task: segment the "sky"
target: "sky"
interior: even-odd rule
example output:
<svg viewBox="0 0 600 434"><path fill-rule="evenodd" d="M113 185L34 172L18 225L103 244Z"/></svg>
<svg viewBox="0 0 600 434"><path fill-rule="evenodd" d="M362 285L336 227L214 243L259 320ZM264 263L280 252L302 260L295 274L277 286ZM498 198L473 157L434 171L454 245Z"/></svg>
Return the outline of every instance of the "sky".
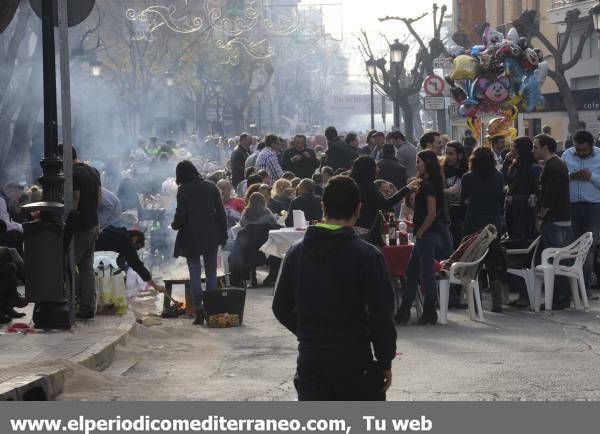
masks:
<svg viewBox="0 0 600 434"><path fill-rule="evenodd" d="M324 4L325 25L328 31L334 35L343 33L344 47L344 52L350 60L350 69L351 79L361 79L353 75L365 74L364 65L357 48L358 43L354 35L358 35L362 29L366 30L376 55L381 56L387 53L387 44L379 33L383 33L391 42L398 37L402 42L408 33L404 24L398 21L379 22L378 19L386 16L417 17L426 12L430 12L427 16L421 19L414 27L419 34L425 35L433 33L432 5L435 1L425 0L301 0L300 5L317 4ZM436 2L440 7L445 3L448 8L447 14L451 13L452 2L440 0ZM413 38L406 43L415 43Z"/></svg>

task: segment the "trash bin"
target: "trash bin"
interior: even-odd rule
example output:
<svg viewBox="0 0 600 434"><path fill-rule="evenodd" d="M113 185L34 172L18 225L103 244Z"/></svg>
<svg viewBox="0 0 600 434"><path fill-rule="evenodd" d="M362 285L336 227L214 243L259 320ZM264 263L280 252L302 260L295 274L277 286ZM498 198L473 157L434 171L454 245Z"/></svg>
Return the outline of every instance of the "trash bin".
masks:
<svg viewBox="0 0 600 434"><path fill-rule="evenodd" d="M63 223L50 222L41 220L23 224L24 240L24 260L27 267L25 287L27 297L30 302L66 302L68 299L64 283L63 227Z"/></svg>

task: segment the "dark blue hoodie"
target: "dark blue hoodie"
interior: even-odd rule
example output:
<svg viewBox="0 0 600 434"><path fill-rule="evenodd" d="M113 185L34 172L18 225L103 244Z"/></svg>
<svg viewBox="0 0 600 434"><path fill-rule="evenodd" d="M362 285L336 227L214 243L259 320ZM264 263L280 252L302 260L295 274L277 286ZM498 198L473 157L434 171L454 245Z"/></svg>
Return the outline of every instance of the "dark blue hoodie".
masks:
<svg viewBox="0 0 600 434"><path fill-rule="evenodd" d="M389 369L396 353L396 332L393 320L394 296L389 274L383 255L375 247L360 239L352 228L344 227L334 230L318 226L310 226L303 240L292 247L286 256L273 303L273 311L278 320L299 338L299 364L336 366L340 369L366 368L373 363L373 355L382 369Z"/></svg>

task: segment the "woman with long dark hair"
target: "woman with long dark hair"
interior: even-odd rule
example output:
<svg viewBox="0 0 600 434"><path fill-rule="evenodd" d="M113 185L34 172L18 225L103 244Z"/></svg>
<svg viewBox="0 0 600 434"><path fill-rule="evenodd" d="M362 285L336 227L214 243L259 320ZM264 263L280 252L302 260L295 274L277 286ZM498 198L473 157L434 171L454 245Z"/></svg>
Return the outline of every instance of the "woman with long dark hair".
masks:
<svg viewBox="0 0 600 434"><path fill-rule="evenodd" d="M533 152L533 142L529 137L523 136L514 140L511 152L513 158L507 172L508 194L507 192L505 215L508 233L511 240L516 240L525 242L529 241L535 237L536 204L539 187L539 179L542 168L536 163Z"/></svg>
<svg viewBox="0 0 600 434"><path fill-rule="evenodd" d="M415 199L415 207L413 219L413 231L415 238L415 244L412 250L407 269L407 280L406 289L396 319L399 324L406 324L410 319L410 310L415 297L419 280L426 293L422 315L418 322L421 325L437 323L437 314L435 309L436 295L436 284L434 266L436 256L447 258L451 250L451 242L446 211L444 192L444 180L437 155L432 150L425 150L418 153L416 163L419 185Z"/></svg>
<svg viewBox="0 0 600 434"><path fill-rule="evenodd" d="M494 224L499 235L501 233L504 198L504 177L496 168L496 160L493 151L486 147L478 147L472 153L470 159L470 171L463 176L461 197L466 206L466 212L464 230L465 235L471 235L481 230L489 224ZM492 312L502 312L502 284L507 282L506 269L506 263L498 241L496 239L490 246L488 254L485 260L486 270L490 278L492 301Z"/></svg>
<svg viewBox="0 0 600 434"><path fill-rule="evenodd" d="M206 290L217 289L217 251L219 245L225 245L227 241L227 221L220 192L214 183L203 180L196 168L190 161L184 160L176 166L176 182L179 187L177 194L177 205L174 219L171 225L173 229L178 231L175 244L174 257L186 257L190 278L190 283L196 314L195 324L203 324L205 317L203 302L203 291L201 281L201 265L200 256L203 256L206 278Z"/></svg>
<svg viewBox="0 0 600 434"><path fill-rule="evenodd" d="M470 235L480 230L488 224L493 224L499 230L502 225L502 212L504 200L503 187L504 183L503 176L496 168L496 161L493 152L490 148L480 146L473 151L470 158L469 167L470 171L463 176L461 193L462 201L466 205L465 224L464 229L465 235Z"/></svg>
<svg viewBox="0 0 600 434"><path fill-rule="evenodd" d="M412 190L417 187L415 182L401 189L395 194L388 198L384 197L375 184L377 173L377 166L375 161L372 157L363 155L358 158L354 161L350 175L359 186L361 198L361 208L360 215L357 221L356 226L369 229L373 226L378 212L388 210L392 208L397 204Z"/></svg>

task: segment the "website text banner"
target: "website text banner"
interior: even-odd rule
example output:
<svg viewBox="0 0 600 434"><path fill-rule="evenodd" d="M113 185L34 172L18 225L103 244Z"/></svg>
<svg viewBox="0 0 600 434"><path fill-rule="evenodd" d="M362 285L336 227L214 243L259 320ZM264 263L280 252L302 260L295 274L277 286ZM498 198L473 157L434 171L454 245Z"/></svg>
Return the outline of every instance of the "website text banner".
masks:
<svg viewBox="0 0 600 434"><path fill-rule="evenodd" d="M424 403L413 402L363 403L305 403L283 402L274 403L258 402L231 403L227 402L127 402L115 403L67 402L34 403L4 402L0 404L0 433L116 433L263 433L398 433L481 434L532 433L557 434L574 433L579 434L598 433L598 403L582 402L559 403L555 402L514 403L504 402Z"/></svg>

